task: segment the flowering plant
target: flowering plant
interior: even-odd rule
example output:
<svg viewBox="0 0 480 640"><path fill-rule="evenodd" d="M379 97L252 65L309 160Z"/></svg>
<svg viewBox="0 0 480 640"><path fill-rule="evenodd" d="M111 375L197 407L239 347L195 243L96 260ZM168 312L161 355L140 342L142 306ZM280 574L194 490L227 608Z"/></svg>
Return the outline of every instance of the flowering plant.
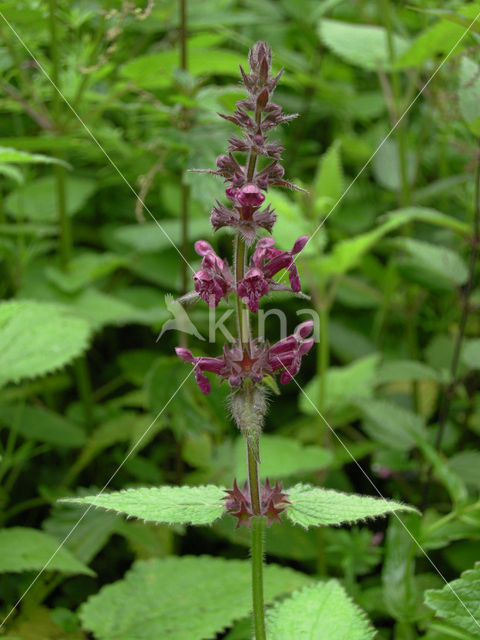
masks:
<svg viewBox="0 0 480 640"><path fill-rule="evenodd" d="M251 575L254 636L257 640L272 638L313 637L319 613L327 600L342 611L333 624L336 638L372 639L374 631L337 582L333 580L311 584L271 610L266 625L264 601L263 530L265 519L269 526L286 516L292 523L306 527L351 522L411 508L397 502L347 494L299 483L285 491L281 483L260 482L260 438L266 411L266 378L280 374L280 383L289 384L299 372L303 356L310 351L314 343L312 321L302 322L292 334L271 345L261 336L252 336L250 314L258 312L260 300L273 291L286 290L301 296L301 284L295 260L308 241L306 236L299 237L288 252L276 248L272 234L277 215L269 205L263 207L269 187L276 186L299 189L284 179L284 170L280 163L282 147L276 142L269 141L268 134L274 127L296 117L283 114L281 107L270 100L281 75L271 75L271 51L266 43L258 42L249 53L250 74L240 68L247 98L238 102L234 114L221 116L241 127L243 135L230 137L227 154L217 157L217 170L199 170L222 177L227 185L225 194L231 206L216 202L210 218L214 231L227 225L235 230L233 270L204 239L195 243L195 251L202 257L200 269L193 274L194 292L185 296L200 298L214 309L222 299L234 299L237 324L237 338L230 344L225 344L221 355L215 357L195 356L186 347L177 347L176 354L191 365L201 393L210 394L211 384L206 374L213 373L230 386L231 413L246 442L248 479L241 489L235 479L232 488L226 489L214 485L140 488L67 500L112 509L129 516L159 523L205 525L228 513L237 519L236 527L245 526L251 528ZM199 620L197 638L211 637L215 627L206 610L205 619ZM277 595L294 588L289 581L291 576L276 572ZM274 279L282 270L289 274L289 286ZM264 168L257 166L261 156L271 160ZM218 566L209 559L213 575L219 577ZM246 154L245 165L241 165L234 154ZM190 557L184 566L196 565ZM306 613L305 619L301 613L302 606ZM211 634L205 636L207 626Z"/></svg>

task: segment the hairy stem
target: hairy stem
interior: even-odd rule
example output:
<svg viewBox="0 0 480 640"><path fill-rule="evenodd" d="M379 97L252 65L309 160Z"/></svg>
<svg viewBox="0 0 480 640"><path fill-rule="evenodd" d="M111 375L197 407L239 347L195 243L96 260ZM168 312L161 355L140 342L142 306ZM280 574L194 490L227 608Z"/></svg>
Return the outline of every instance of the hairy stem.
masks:
<svg viewBox="0 0 480 640"><path fill-rule="evenodd" d="M452 358L450 366L450 381L442 396L442 402L439 412L438 426L434 446L437 451L441 448L451 404L458 384L458 366L468 318L470 310L470 298L474 285L475 271L480 244L480 137L477 142L477 158L475 176L474 199L473 230L471 241L472 246L469 261L467 282L461 294L461 315ZM427 471L422 500L422 509L426 507L433 469L431 464Z"/></svg>

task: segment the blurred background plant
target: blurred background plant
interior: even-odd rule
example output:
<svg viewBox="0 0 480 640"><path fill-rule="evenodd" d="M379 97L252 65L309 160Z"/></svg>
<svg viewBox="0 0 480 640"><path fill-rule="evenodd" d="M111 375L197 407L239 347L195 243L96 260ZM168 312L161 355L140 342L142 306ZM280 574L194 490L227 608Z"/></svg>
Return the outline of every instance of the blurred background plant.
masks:
<svg viewBox="0 0 480 640"><path fill-rule="evenodd" d="M395 519L366 528L308 531L287 525L269 530L267 560L309 576L337 578L376 626L379 638L478 638L480 628L438 574L449 580L474 617L480 621L480 602L473 585L479 580L480 407L478 389L480 361L478 264L479 226L480 48L479 3L373 0L188 1L183 30L181 4L159 1L114 2L4 1L0 18L0 386L0 604L3 620L79 518L75 507L55 504L58 497L101 489L122 463L109 487L211 482L219 484L246 479L242 442L224 414L227 389L216 386L204 397L190 378L184 383L185 367L173 354L179 335L171 330L155 341L169 314L169 300L183 292L190 271L174 246L198 269L191 247L196 239L208 235L211 203L223 195L220 181L185 172L189 167L212 167L234 125L220 122L215 111L230 112L243 93L236 83L238 66L255 40L268 40L274 52L274 69L287 68L277 99L287 111L303 114L280 132L288 175L310 193L269 193L278 214L277 245L286 251L298 235L315 235L299 258L304 283L321 318L321 341L298 377L304 392L293 384L272 404L262 447L262 472L272 479L308 481L331 488L376 495L367 475L384 495L424 508L424 516L402 516L412 539ZM179 556L208 554L244 559L249 538L226 520L207 529L155 527L90 510L0 630L12 638L86 638L92 628L98 638L114 638L96 626L85 600L108 583L127 584L122 578L132 564L140 571L142 559L178 563ZM250 637L247 611L220 620L217 633L232 640ZM277 294L263 307L287 311L294 328L301 303ZM188 314L200 333L208 336L208 311L198 304ZM228 249L232 237L223 229L216 234L219 248ZM399 123L395 124L434 73L433 79ZM124 458L149 427L148 433L124 463ZM275 316L266 327L275 339Z"/></svg>

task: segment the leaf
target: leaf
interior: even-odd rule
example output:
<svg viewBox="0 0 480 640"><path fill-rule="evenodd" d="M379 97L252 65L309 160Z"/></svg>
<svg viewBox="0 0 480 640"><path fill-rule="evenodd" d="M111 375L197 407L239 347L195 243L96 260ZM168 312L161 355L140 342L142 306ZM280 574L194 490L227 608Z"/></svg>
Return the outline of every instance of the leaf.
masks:
<svg viewBox="0 0 480 640"><path fill-rule="evenodd" d="M0 146L0 163L12 163L19 164L34 163L59 164L70 169L70 165L63 161L53 157L46 156L42 154L34 154L23 151L21 151L11 148Z"/></svg>
<svg viewBox="0 0 480 640"><path fill-rule="evenodd" d="M373 354L357 360L343 367L331 367L327 370L324 406L321 410L325 409L333 411L338 411L363 398L371 398L376 382L376 370L378 366L379 354ZM305 394L300 394L300 406L303 412L310 415L318 415L315 408L318 395L319 380L317 376L305 386Z"/></svg>
<svg viewBox="0 0 480 640"><path fill-rule="evenodd" d="M57 221L58 217L56 183L54 176L45 176L34 180L10 193L4 202L8 212L17 219L25 219L44 222ZM95 182L90 179L73 176L66 176L65 181L67 215L71 216L78 212L85 204L96 189Z"/></svg>
<svg viewBox="0 0 480 640"><path fill-rule="evenodd" d="M391 68L388 40L386 29L382 27L359 24L354 24L328 19L322 19L319 26L319 35L325 45L345 61L366 70L375 71L379 68L386 70ZM409 45L408 40L395 34L393 40L395 57L402 55Z"/></svg>
<svg viewBox="0 0 480 640"><path fill-rule="evenodd" d="M61 415L40 407L0 405L0 422L6 425L15 432L28 439L43 442L62 447L80 447L85 441L85 433L81 428Z"/></svg>
<svg viewBox="0 0 480 640"><path fill-rule="evenodd" d="M80 520L78 506L69 504L56 504L51 511L47 519L43 521L42 528L47 534L55 538L60 542L69 536L65 543L65 548L75 555L81 562L88 564L105 545L112 534L117 533L122 524L116 514L98 510L92 509ZM88 490L83 488L79 490L79 495L84 495Z"/></svg>
<svg viewBox="0 0 480 640"><path fill-rule="evenodd" d="M54 538L40 531L25 527L13 527L0 529L0 572L41 571L48 562L47 570L54 570L69 574L84 574L94 576L94 572L80 562L67 550L63 547L59 548L59 542Z"/></svg>
<svg viewBox="0 0 480 640"><path fill-rule="evenodd" d="M414 508L395 501L375 497L344 493L303 484L298 484L287 490L288 498L292 504L286 508L286 515L294 524L298 524L306 528L310 526L337 525L344 523L349 523L382 516L398 511L405 511L416 512Z"/></svg>
<svg viewBox="0 0 480 640"><path fill-rule="evenodd" d="M63 291L69 293L73 293L80 290L93 281L108 275L120 267L125 265L129 261L124 257L109 253L86 252L74 257L70 262L68 267L68 271L64 271L54 266L48 266L46 270L47 278Z"/></svg>
<svg viewBox="0 0 480 640"><path fill-rule="evenodd" d="M401 55L397 61L398 68L413 67L418 67L422 66L424 62L431 58L449 53L452 48L458 41L464 32L464 28L447 20L441 20L433 25L421 31L421 32L406 51ZM463 10L465 6L458 9Z"/></svg>
<svg viewBox="0 0 480 640"><path fill-rule="evenodd" d="M387 139L379 148L373 159L372 166L376 181L383 187L392 191L400 191L402 188L402 178L398 147L397 143L393 140ZM407 166L407 181L409 185L414 183L418 161L417 155L413 152L407 150L406 156Z"/></svg>
<svg viewBox="0 0 480 640"><path fill-rule="evenodd" d="M126 78L145 88L153 88L168 87L174 81L173 74L174 70L179 68L179 59L177 51L170 49L165 51L136 57L121 68L121 75ZM219 49L210 49L196 48L189 51L189 73L194 76L223 75L238 77L238 65L242 58L239 54Z"/></svg>
<svg viewBox="0 0 480 640"><path fill-rule="evenodd" d="M96 637L102 640L143 640L147 638L167 638L171 640L201 640L214 637L235 621L247 616L251 610L250 571L250 562L241 560L228 560L206 556L194 557L185 556L137 562L123 580L102 588L98 594L90 597L80 610L80 617L85 628L93 632ZM269 603L278 596L292 591L309 583L309 578L293 570L268 564L265 568L265 602Z"/></svg>
<svg viewBox="0 0 480 640"><path fill-rule="evenodd" d="M480 589L480 562L476 562L472 569L464 571L459 578L450 582L441 589L432 589L425 592L425 603L436 612L436 615L445 619L470 633L476 638L480 638L480 600L478 596Z"/></svg>
<svg viewBox="0 0 480 640"><path fill-rule="evenodd" d="M399 451L407 451L415 447L420 439L425 439L427 435L422 417L391 402L372 399L357 403L363 414L370 420L364 423L364 429L369 437L387 447Z"/></svg>
<svg viewBox="0 0 480 640"><path fill-rule="evenodd" d="M383 362L379 367L377 373L377 382L380 384L387 384L392 382L401 381L438 380L439 376L435 369L419 361L407 360L394 360Z"/></svg>
<svg viewBox="0 0 480 640"><path fill-rule="evenodd" d="M14 382L27 378L32 378L60 369L86 350L90 334L89 324L83 319L71 315L65 308L51 304L23 300L0 303L0 387L8 382Z"/></svg>
<svg viewBox="0 0 480 640"><path fill-rule="evenodd" d="M464 285L468 278L468 270L462 258L454 251L446 247L429 243L412 238L397 238L391 242L395 246L409 253L419 265L433 272L437 277L439 276L459 286Z"/></svg>
<svg viewBox="0 0 480 640"><path fill-rule="evenodd" d="M331 452L321 447L315 446L305 446L296 440L277 435L264 434L261 438L260 445L261 464L258 469L262 480L268 477L272 479L283 478L293 475L315 471L328 467L333 459ZM235 447L235 476L239 483L247 479L245 459L245 439L241 437L236 440Z"/></svg>
<svg viewBox="0 0 480 640"><path fill-rule="evenodd" d="M318 202L318 199L328 199L327 209L331 207L340 197L343 191L344 185L344 180L341 162L340 151L341 142L337 139L329 148L320 159L316 177L312 186L312 190Z"/></svg>
<svg viewBox="0 0 480 640"><path fill-rule="evenodd" d="M477 490L480 490L480 451L474 450L464 450L466 451L461 451L450 458L448 462L448 465L451 471L459 476L465 484L472 487Z"/></svg>
<svg viewBox="0 0 480 640"><path fill-rule="evenodd" d="M320 274L343 274L355 267L363 256L380 240L388 233L412 221L417 220L452 229L465 234L470 233L468 225L433 209L421 207L409 207L389 212L380 218L381 223L372 230L352 238L347 238L336 243L332 251L327 255L312 262L312 268Z"/></svg>
<svg viewBox="0 0 480 640"><path fill-rule="evenodd" d="M476 339L470 339L463 342L461 353L461 359L464 364L471 369L480 369L480 339L478 338Z"/></svg>
<svg viewBox="0 0 480 640"><path fill-rule="evenodd" d="M129 517L134 517L149 522L172 524L185 524L200 525L209 524L223 515L225 508L225 493L222 488L212 485L196 487L160 487L128 489L113 493L75 498L65 498L60 501L65 502L90 505L116 511Z"/></svg>
<svg viewBox="0 0 480 640"><path fill-rule="evenodd" d="M278 640L291 640L295 638L308 638L320 640L368 640L374 637L375 631L368 621L365 614L351 600L344 589L337 580L330 580L305 587L288 598L276 604L267 614L267 636Z"/></svg>
<svg viewBox="0 0 480 640"><path fill-rule="evenodd" d="M415 580L415 552L417 548L415 544L413 534L409 534L410 529L395 518L391 518L388 528L386 537L385 558L382 571L382 580L383 586L382 593L388 611L393 618L408 622L416 620L418 607L420 603L418 590Z"/></svg>

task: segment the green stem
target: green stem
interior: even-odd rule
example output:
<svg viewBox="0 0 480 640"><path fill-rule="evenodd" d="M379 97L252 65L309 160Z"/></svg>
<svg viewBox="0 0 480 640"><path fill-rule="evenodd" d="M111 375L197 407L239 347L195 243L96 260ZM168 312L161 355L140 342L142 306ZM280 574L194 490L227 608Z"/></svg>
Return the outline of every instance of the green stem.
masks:
<svg viewBox="0 0 480 640"><path fill-rule="evenodd" d="M255 634L255 640L266 640L266 636L264 612L263 577L263 529L264 525L262 516L251 518L252 530L251 543L252 579L253 619Z"/></svg>
<svg viewBox="0 0 480 640"><path fill-rule="evenodd" d="M261 515L259 477L257 461L250 447L247 442L247 459L248 475L252 509L254 515L251 519L252 530L251 543L252 594L253 612L253 617L256 640L266 640L264 613L263 576L263 518Z"/></svg>

